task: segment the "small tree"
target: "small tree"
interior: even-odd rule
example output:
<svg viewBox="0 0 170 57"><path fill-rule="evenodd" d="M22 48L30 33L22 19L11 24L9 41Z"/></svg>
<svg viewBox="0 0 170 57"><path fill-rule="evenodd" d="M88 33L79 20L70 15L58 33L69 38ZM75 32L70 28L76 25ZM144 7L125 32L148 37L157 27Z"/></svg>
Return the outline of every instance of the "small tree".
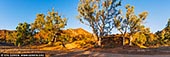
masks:
<svg viewBox="0 0 170 57"><path fill-rule="evenodd" d="M136 32L136 33L132 35L133 37L132 41L130 42L132 42L136 45L142 48L147 48L143 46L147 40L147 39L144 33L140 32Z"/></svg>
<svg viewBox="0 0 170 57"><path fill-rule="evenodd" d="M166 26L164 30L166 31L165 34L165 38L167 41L167 42L170 41L170 19L169 19ZM170 42L169 42L169 43L170 43Z"/></svg>
<svg viewBox="0 0 170 57"><path fill-rule="evenodd" d="M157 31L155 34L157 35L158 41L157 42L162 45L167 44L169 44L170 42L170 18L167 23L165 28L161 31Z"/></svg>
<svg viewBox="0 0 170 57"><path fill-rule="evenodd" d="M143 27L144 27L142 23L143 23L144 19L145 20L148 13L147 12L143 12L140 14L138 15L140 16L135 15L134 10L134 6L130 6L129 4L127 5L125 6L127 7L125 7L127 11L126 10L126 14L125 19L121 11L118 11L122 14L120 15L119 16L114 18L114 24L115 22L114 26L115 26L117 30L121 32L121 34L124 34L122 35L123 39L123 45L125 45L124 41L125 43L125 37L127 37L127 33L130 37L130 41L129 45L132 45L132 41L133 39L132 35L136 33L137 32L143 31L140 29Z"/></svg>
<svg viewBox="0 0 170 57"><path fill-rule="evenodd" d="M149 46L152 45L152 46L157 44L157 39L158 41L157 35L152 33L149 33L145 34L145 35L147 39L147 41L145 45Z"/></svg>
<svg viewBox="0 0 170 57"><path fill-rule="evenodd" d="M30 24L29 24L25 22L23 23L19 23L17 27L16 28L17 34L16 43L15 44L19 46L21 45L28 44L32 37L31 34L30 28Z"/></svg>
<svg viewBox="0 0 170 57"><path fill-rule="evenodd" d="M59 34L61 33L61 29L65 27L66 25L67 19L66 18L62 18L61 15L60 17L56 11L55 13L53 8L52 12L48 12L48 15L46 17L45 29L46 29L50 32L48 33L53 33L48 36L51 36L52 40L52 42L55 42L57 40L55 39L62 35Z"/></svg>
<svg viewBox="0 0 170 57"><path fill-rule="evenodd" d="M158 31L154 34L156 34L158 39L157 42L157 44L162 44L160 45L164 44L164 33L165 35L164 31Z"/></svg>
<svg viewBox="0 0 170 57"><path fill-rule="evenodd" d="M164 43L162 44L169 44L170 42L170 18L167 23L165 28L161 31L161 37L162 41L160 41Z"/></svg>
<svg viewBox="0 0 170 57"><path fill-rule="evenodd" d="M113 17L117 16L119 14L117 9L116 9L119 5L120 7L121 1L120 1L117 3L116 4L117 0L80 0L78 7L78 13L79 11L78 19L79 19L81 23L85 24L91 27L94 34L94 35L98 41L98 45L101 46L101 38L102 36L106 36L110 34L114 26L112 25L114 24L113 21Z"/></svg>

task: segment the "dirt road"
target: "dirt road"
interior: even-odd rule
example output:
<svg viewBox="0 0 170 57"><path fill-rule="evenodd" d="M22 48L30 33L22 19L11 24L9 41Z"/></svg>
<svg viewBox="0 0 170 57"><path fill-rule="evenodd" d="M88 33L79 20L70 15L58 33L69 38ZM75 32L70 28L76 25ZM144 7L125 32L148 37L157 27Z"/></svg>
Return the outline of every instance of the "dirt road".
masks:
<svg viewBox="0 0 170 57"><path fill-rule="evenodd" d="M126 50L125 48L125 50L120 48L108 49L89 49L87 50L75 49L67 51L57 50L46 50L32 49L20 48L8 46L0 46L1 47L0 49L0 53L45 53L46 57L170 57L170 52L169 48L167 49L168 48L164 49L166 48L158 49L140 49L134 50L136 49L132 50L134 49L130 50Z"/></svg>

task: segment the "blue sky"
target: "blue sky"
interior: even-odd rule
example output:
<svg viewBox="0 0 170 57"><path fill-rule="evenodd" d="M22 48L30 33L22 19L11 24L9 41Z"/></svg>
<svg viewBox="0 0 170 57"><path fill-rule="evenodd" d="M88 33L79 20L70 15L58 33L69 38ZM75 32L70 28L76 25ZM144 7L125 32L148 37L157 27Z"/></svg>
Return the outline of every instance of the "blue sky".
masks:
<svg viewBox="0 0 170 57"><path fill-rule="evenodd" d="M89 27L85 25L80 23L76 18L77 14L78 16L77 7L79 0L0 0L0 29L5 29L14 30L17 25L21 22L25 22L32 23L36 17L36 14L40 13L44 13L45 14L50 10L53 8L55 8L55 12L56 11L61 15L67 18L68 18L68 22L66 28L78 28L80 27L85 29L86 30L91 31L90 27ZM134 6L135 6L135 10L136 14L140 14L138 13L145 11L149 12L149 14L147 18L146 23L145 22L146 27L150 27L151 31L151 32L155 32L164 28L167 22L168 18L170 18L170 8L169 4L170 0L163 1L159 0L124 0L121 7L123 11L124 10L125 11L124 7L126 4L130 4ZM115 33L117 32L116 30ZM124 13L125 15L125 12Z"/></svg>

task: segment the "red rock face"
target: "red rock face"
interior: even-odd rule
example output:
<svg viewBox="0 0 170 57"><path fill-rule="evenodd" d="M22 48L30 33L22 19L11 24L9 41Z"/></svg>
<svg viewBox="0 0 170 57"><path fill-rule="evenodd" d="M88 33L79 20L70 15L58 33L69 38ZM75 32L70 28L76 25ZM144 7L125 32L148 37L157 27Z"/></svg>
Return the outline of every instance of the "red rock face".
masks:
<svg viewBox="0 0 170 57"><path fill-rule="evenodd" d="M6 38L6 34L7 30L0 30L0 39L2 39Z"/></svg>
<svg viewBox="0 0 170 57"><path fill-rule="evenodd" d="M15 31L5 30L0 30L0 39L1 41L6 39L7 33L11 33Z"/></svg>
<svg viewBox="0 0 170 57"><path fill-rule="evenodd" d="M63 29L62 34L66 34L70 37L75 38L86 38L93 37L92 33L90 33L87 31L81 28L76 28L78 29L70 29L64 30Z"/></svg>

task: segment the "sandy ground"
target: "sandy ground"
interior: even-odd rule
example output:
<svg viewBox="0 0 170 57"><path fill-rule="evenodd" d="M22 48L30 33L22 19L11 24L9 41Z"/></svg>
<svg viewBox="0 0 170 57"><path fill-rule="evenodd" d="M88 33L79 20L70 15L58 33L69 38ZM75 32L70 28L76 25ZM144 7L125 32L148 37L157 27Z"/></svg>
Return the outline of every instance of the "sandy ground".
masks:
<svg viewBox="0 0 170 57"><path fill-rule="evenodd" d="M62 50L46 50L32 49L20 48L12 46L0 46L0 53L45 53L46 55L46 57L170 57L170 48L168 47L159 48L155 49L130 49L126 48L128 49L124 48L126 49L120 48L109 48L105 49L97 48L93 48L85 50L80 49L64 50L66 51Z"/></svg>

